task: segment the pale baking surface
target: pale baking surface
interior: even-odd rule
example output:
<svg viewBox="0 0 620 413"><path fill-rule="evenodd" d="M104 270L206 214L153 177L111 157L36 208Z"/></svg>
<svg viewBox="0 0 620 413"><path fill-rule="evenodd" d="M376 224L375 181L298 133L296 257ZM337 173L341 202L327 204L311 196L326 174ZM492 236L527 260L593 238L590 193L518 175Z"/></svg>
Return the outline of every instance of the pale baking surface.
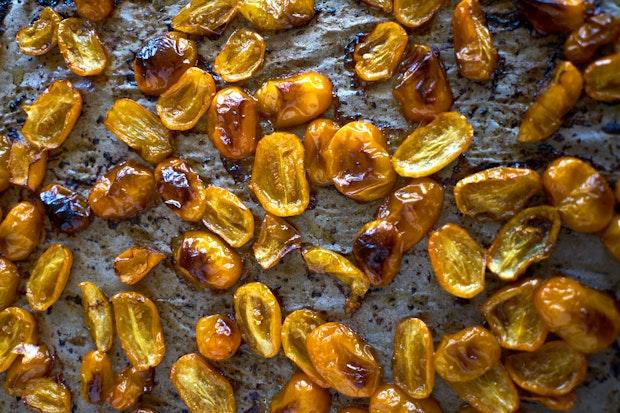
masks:
<svg viewBox="0 0 620 413"><path fill-rule="evenodd" d="M483 245L489 245L499 224L459 218L454 207L452 187L458 178L489 166L518 163L539 169L560 154L576 155L592 161L611 181L620 178L620 108L583 98L556 135L539 145L517 145L515 132L523 112L549 76L560 53L560 40L554 36L541 38L520 22L510 0L483 2L501 59L500 69L492 82L478 84L458 77L451 42L450 9L442 10L428 30L412 34L410 40L437 46L446 65L456 100L454 108L470 118L476 131L472 150L437 176L446 186L445 208L438 224L461 221ZM97 27L113 58L105 74L91 79L77 77L67 70L57 50L42 57L21 56L14 41L16 31L38 16L41 6L34 0L0 1L8 15L4 21L0 55L0 132L16 138L25 116L19 105L31 101L54 79L70 79L81 92L86 105L75 130L51 163L46 182L59 182L86 194L98 175L122 160L139 158L107 131L100 121L117 97L131 97L152 108L155 103L137 92L131 69L132 58L145 38L164 31L185 1L121 1L111 17ZM395 324L406 315L423 318L434 332L436 343L441 335L482 321L478 306L498 284L489 274L487 290L471 302L456 299L438 288L428 262L425 238L405 257L400 275L387 288L370 292L357 313L349 319L342 312L344 297L336 282L326 276L308 275L298 252L290 255L275 270L260 271L247 247L242 250L247 270L241 282L258 279L272 288L281 300L284 314L303 306L325 311L330 320L342 320L361 333L375 347L385 369L386 381L390 380L391 343ZM345 48L356 34L371 30L375 23L390 18L353 0L318 0L316 18L306 27L265 36L268 47L265 68L246 87L252 92L269 77L311 69L330 75L340 102L337 113L329 112L343 123L352 118L365 118L381 126L394 146L416 126L405 122L391 96L392 81L360 88L345 64ZM128 288L120 283L112 271L112 258L133 244L149 245L169 253L171 239L189 228L162 204L129 222L112 223L99 220L77 237L68 237L48 228L46 239L33 259L51 242L63 242L76 253L71 279L62 297L47 314L39 315L41 339L58 351L65 381L73 393L75 412L106 412L112 409L89 406L79 397L79 368L82 355L94 348L83 324L78 284L86 279L96 282L109 296ZM170 365L182 354L195 351L194 328L197 319L207 314L232 311L232 290L221 294L193 290L176 277L169 259L134 288L155 300L161 314L168 348L164 362L157 368L157 387L145 400L159 412L181 412L185 409L168 380ZM620 268L604 250L597 238L562 229L556 250L548 262L531 267L530 275L548 276L561 272L620 296ZM344 198L331 188L316 191L315 208L292 220L301 230L304 240L348 253L356 230L371 218L377 203L361 205ZM260 359L243 346L234 359L216 365L235 383L238 411L255 411L287 382L293 368L282 354L271 360ZM578 390L579 400L576 411L617 412L620 407L620 348L616 342L610 350L589 358L590 366L587 382ZM189 133L177 135L176 153L190 162L208 182L234 190L253 209L259 225L263 212L249 196L246 184L233 181L205 134ZM209 67L224 41L236 27L248 24L239 17L219 40L200 40L201 65ZM454 412L460 403L438 378L435 395L447 412ZM0 391L1 412L27 412L21 403ZM117 370L128 364L117 341L114 350ZM2 197L1 206L6 210L20 194L13 190ZM72 1L54 7L65 17L75 14ZM524 404L525 411L543 411L538 406ZM349 402L336 395L334 408ZM25 278L32 263L20 265Z"/></svg>

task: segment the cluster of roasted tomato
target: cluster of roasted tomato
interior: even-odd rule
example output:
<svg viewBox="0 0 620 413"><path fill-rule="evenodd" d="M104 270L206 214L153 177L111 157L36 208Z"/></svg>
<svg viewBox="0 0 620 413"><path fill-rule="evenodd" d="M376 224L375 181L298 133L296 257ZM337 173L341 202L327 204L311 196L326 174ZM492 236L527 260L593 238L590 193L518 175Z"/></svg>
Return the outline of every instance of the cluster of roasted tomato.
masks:
<svg viewBox="0 0 620 413"><path fill-rule="evenodd" d="M468 299L484 291L486 269L504 281L516 281L530 265L550 257L562 223L575 231L598 234L612 255L620 261L620 216L615 211L620 185L614 194L603 176L586 161L566 156L553 161L542 175L527 168L496 167L462 178L453 189L457 208L464 215L506 221L486 250L463 227L451 223L431 232L443 209L444 187L429 176L445 168L470 147L475 130L463 115L451 111L453 96L438 51L421 44L410 46L406 29L422 26L443 6L444 1L363 0L394 15L398 22L383 22L358 40L353 53L356 76L367 82L387 81L401 67L393 93L407 119L421 123L390 156L384 134L369 121L355 121L342 125L321 116L332 104L332 84L327 76L311 71L266 82L252 95L236 85L218 90L212 75L197 67L198 51L192 35L219 36L238 12L259 30L286 29L306 24L314 16L313 0L193 0L172 20L173 31L148 39L137 53L133 65L137 87L145 94L157 96L156 114L131 99L118 99L106 114L104 126L154 168L132 161L120 163L98 179L87 197L57 183L42 187L49 155L62 146L81 115L81 93L68 81L54 81L26 110L22 142L0 138L0 191L12 185L37 193L39 199L20 202L7 213L0 225L0 372L8 370L5 388L37 411L70 412L71 393L53 373L54 359L46 345L38 342L35 317L14 305L20 278L14 262L27 259L39 246L45 214L57 229L71 235L87 229L95 216L113 221L133 218L161 199L180 219L205 226L174 238L171 249L176 272L194 287L224 290L236 285L245 264L236 249L248 245L255 233L254 216L240 198L229 190L206 184L185 160L173 156L173 131L196 129L205 132L225 159L255 158L249 187L266 213L251 250L262 269L273 268L289 251L300 250L309 271L333 276L351 289L344 306L347 313L355 312L370 288L386 287L398 274L403 254L429 234L428 255L438 283L449 294ZM481 307L490 330L477 325L443 337L435 349L431 331L421 319L409 318L400 322L394 335L393 384L383 383L382 368L372 348L351 328L309 309L293 311L283 321L280 303L266 285L252 281L234 292L234 319L221 313L202 317L196 324L197 353L184 355L174 363L169 377L191 412L235 412L235 398L232 384L206 360L220 361L233 357L243 340L254 353L270 359L282 351L300 370L271 402L270 412L328 412L332 401L328 387L352 398L370 398L369 408L345 407L340 412L441 412L432 395L436 371L474 410L485 412L516 412L520 400L534 400L556 410L569 410L576 402L575 389L584 379L587 366L585 355L606 349L620 334L620 314L613 298L559 275L548 279L529 278L496 291ZM139 404L142 396L152 390L154 370L165 356L165 341L155 302L137 292L120 292L109 300L93 282L80 283L86 325L96 348L81 359L82 397L91 404L107 403L117 410L153 411ZM524 116L518 140L537 141L551 136L580 97L583 85L591 98L611 102L620 100L618 53L592 62L582 74L575 64L589 63L599 48L618 38L620 23L608 15L594 13L585 1L520 0L521 11L541 33L569 33L564 52L568 61L559 64L552 80ZM80 18L63 19L48 7L32 25L19 31L16 42L25 54L41 55L58 46L69 68L79 76L95 76L106 69L109 55L90 22L105 19L113 9L113 1L75 0ZM300 232L284 218L301 214L309 207L311 186L333 185L343 195L361 203L383 199L373 219L357 232L350 257L319 246L303 245ZM499 59L478 0L461 0L453 13L454 45L460 75L477 82L491 79ZM72 251L55 243L38 257L27 281L26 298L33 312L45 312L60 298L72 270ZM214 61L214 71L228 84L249 79L262 67L266 46L261 35L243 27L232 34ZM133 285L145 278L167 255L148 247L134 245L114 260L114 272L124 284ZM116 333L131 366L115 374L109 354ZM303 141L291 132L276 132L261 138L259 120L268 119L277 130L307 124ZM528 207L529 201L544 191L550 205ZM396 188L397 176L411 179ZM559 338L546 341L549 331ZM502 360L502 349L513 351Z"/></svg>

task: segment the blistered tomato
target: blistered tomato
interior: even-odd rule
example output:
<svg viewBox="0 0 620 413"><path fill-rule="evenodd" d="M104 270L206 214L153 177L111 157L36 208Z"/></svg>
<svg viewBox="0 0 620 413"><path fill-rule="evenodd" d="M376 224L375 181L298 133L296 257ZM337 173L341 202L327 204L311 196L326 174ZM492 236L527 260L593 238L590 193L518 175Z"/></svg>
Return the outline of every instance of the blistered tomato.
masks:
<svg viewBox="0 0 620 413"><path fill-rule="evenodd" d="M543 176L543 184L552 204L558 209L563 222L573 230L581 232L596 232L605 228L613 216L615 202L613 193L605 178L587 162L573 157L561 157L549 165Z"/></svg>
<svg viewBox="0 0 620 413"><path fill-rule="evenodd" d="M141 280L164 259L166 255L158 251L151 248L135 246L124 251L114 259L114 269L116 274L123 283L130 285L135 284Z"/></svg>
<svg viewBox="0 0 620 413"><path fill-rule="evenodd" d="M165 205L173 211L182 219L189 222L197 222L201 220L207 207L207 189L201 178L184 159L170 158L157 165L154 174L157 189Z"/></svg>
<svg viewBox="0 0 620 413"><path fill-rule="evenodd" d="M315 185L324 186L330 185L332 181L327 169L327 156L326 152L331 140L340 127L336 122L328 119L316 119L309 124L306 129L303 142L305 151L305 164L306 172L311 183Z"/></svg>
<svg viewBox="0 0 620 413"><path fill-rule="evenodd" d="M573 31L567 39L564 45L564 54L567 59L575 63L584 63L591 59L597 50L602 46L612 42L620 35L620 20L614 17L604 13L600 13L588 18L578 29Z"/></svg>
<svg viewBox="0 0 620 413"><path fill-rule="evenodd" d="M620 53L616 53L600 59L590 64L586 69L584 75L586 93L593 99L605 102L616 102L620 101Z"/></svg>
<svg viewBox="0 0 620 413"><path fill-rule="evenodd" d="M295 373L290 379L283 389L271 400L269 411L271 413L303 413L307 412L318 413L329 413L331 405L331 396L329 391L315 384L308 376L303 373Z"/></svg>
<svg viewBox="0 0 620 413"><path fill-rule="evenodd" d="M255 151L258 138L259 122L257 103L254 98L238 87L230 87L220 90L215 96L207 113L207 133L216 148L224 157L234 159L242 159L252 155Z"/></svg>
<svg viewBox="0 0 620 413"><path fill-rule="evenodd" d="M92 222L93 216L87 199L79 193L63 186L59 184L50 184L41 189L39 194L39 198L44 206L48 217L53 225L61 231L70 234L74 234L85 230Z"/></svg>
<svg viewBox="0 0 620 413"><path fill-rule="evenodd" d="M334 322L330 322L321 325L314 329L308 336L306 340L307 347L312 363L321 376L332 388L349 397L370 397L380 384L382 377L382 370L371 346L366 343L359 335L346 325Z"/></svg>
<svg viewBox="0 0 620 413"><path fill-rule="evenodd" d="M395 17L398 22L410 28L417 28L430 20L439 10L444 4L444 0L394 0L393 7L393 12Z"/></svg>
<svg viewBox="0 0 620 413"><path fill-rule="evenodd" d="M239 0L239 12L254 26L261 30L282 30L301 26L310 21L314 15L315 0L288 0L285 2L280 2L272 0Z"/></svg>
<svg viewBox="0 0 620 413"><path fill-rule="evenodd" d="M149 95L160 95L172 85L177 82L183 73L188 69L196 65L197 61L197 46L195 42L184 37L180 32L169 32L158 35L146 40L136 55L133 65L134 73L137 85L140 91Z"/></svg>
<svg viewBox="0 0 620 413"><path fill-rule="evenodd" d="M209 359L218 361L229 359L235 354L241 343L241 334L238 326L236 322L225 315L216 314L200 318L196 325L196 341L198 349L203 356Z"/></svg>
<svg viewBox="0 0 620 413"><path fill-rule="evenodd" d="M332 101L332 84L328 77L320 73L314 72L306 72L288 77L269 81L262 85L255 95L259 105L259 109L262 114L272 120L275 128L287 128L300 125L317 117L328 109Z"/></svg>
<svg viewBox="0 0 620 413"><path fill-rule="evenodd" d="M241 275L243 268L241 257L218 237L208 231L189 231L173 241L173 255L177 272L192 285L201 288L210 288L218 290L226 289L235 284Z"/></svg>
<svg viewBox="0 0 620 413"><path fill-rule="evenodd" d="M360 202L366 202L376 200L387 195L395 183L396 175L392 166L385 138L379 129L369 122L365 121L355 121L347 124L338 130L330 140L323 154L327 162L327 174L332 180L337 190L344 195Z"/></svg>
<svg viewBox="0 0 620 413"><path fill-rule="evenodd" d="M438 403L432 398L420 399L414 399L409 396L401 389L397 385L390 384L388 385L383 385L371 396L369 408L369 413L442 413L442 410Z"/></svg>
<svg viewBox="0 0 620 413"><path fill-rule="evenodd" d="M392 92L398 102L405 117L413 122L427 122L433 120L438 114L449 111L453 102L453 97L446 73L438 51L427 46L418 44L413 46L402 64L403 70L397 78L397 84Z"/></svg>
<svg viewBox="0 0 620 413"><path fill-rule="evenodd" d="M58 38L57 32L61 17L50 7L45 7L41 12L38 19L31 24L31 26L25 27L19 30L16 36L16 40L19 48L22 53L35 56L44 54L48 52L56 46Z"/></svg>
<svg viewBox="0 0 620 413"><path fill-rule="evenodd" d="M423 238L433 226L441 214L444 195L443 187L435 181L429 178L418 178L410 180L408 184L392 192L378 208L375 217L393 223L401 233L405 250L409 250Z"/></svg>
<svg viewBox="0 0 620 413"><path fill-rule="evenodd" d="M189 34L200 35L217 36L223 33L230 21L236 16L238 0L192 0L172 19L172 27L176 30Z"/></svg>
<svg viewBox="0 0 620 413"><path fill-rule="evenodd" d="M401 261L404 250L402 236L400 232L396 226L388 221L379 219L370 222L363 226L357 234L352 249L353 257L360 268L368 277L372 286L377 287L384 287L389 284L400 270Z"/></svg>
<svg viewBox="0 0 620 413"><path fill-rule="evenodd" d="M8 307L0 312L0 372L7 371L18 355L14 350L19 345L24 344L32 344L36 343L38 336L37 323L34 317L26 310L16 307Z"/></svg>

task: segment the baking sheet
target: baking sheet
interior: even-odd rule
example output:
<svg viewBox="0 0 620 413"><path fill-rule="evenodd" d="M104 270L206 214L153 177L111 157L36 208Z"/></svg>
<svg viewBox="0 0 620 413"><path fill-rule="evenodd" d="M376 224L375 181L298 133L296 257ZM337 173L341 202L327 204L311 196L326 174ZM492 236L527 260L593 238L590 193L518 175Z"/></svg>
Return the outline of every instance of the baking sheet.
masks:
<svg viewBox="0 0 620 413"><path fill-rule="evenodd" d="M515 141L521 115L550 75L561 50L561 40L554 36L540 37L518 18L511 1L501 0L483 2L501 61L495 80L481 84L458 77L451 42L451 10L443 9L429 27L412 33L410 40L437 46L445 63L455 98L454 108L470 118L476 130L472 149L436 176L446 187L445 207L437 226L450 222L460 222L486 247L500 225L456 216L451 187L461 177L484 168L501 164L527 165L541 171L550 160L562 154L581 156L596 165L611 181L620 178L620 107L597 103L584 97L556 135L541 144L524 146ZM68 71L57 49L42 57L21 56L14 41L16 31L37 17L42 5L52 4L65 18L76 14L72 1L0 1L0 11L5 13L0 53L0 132L17 139L25 116L19 104L30 102L53 80L68 79L82 92L85 107L73 133L50 163L46 182L59 182L86 194L99 175L122 160L139 158L107 131L100 121L117 97L131 97L153 109L155 101L137 92L130 64L143 39L164 31L185 1L121 1L110 18L96 26L113 59L110 66L101 77L81 78ZM325 312L329 320L341 320L359 332L377 351L389 382L392 338L396 323L406 315L423 318L433 331L436 344L442 335L483 321L478 308L488 294L501 284L489 276L487 290L470 302L450 296L438 287L428 262L425 238L404 259L400 275L386 289L370 291L359 311L349 318L342 311L344 296L341 287L328 276L308 275L298 252L289 255L276 269L261 271L248 248L242 249L246 271L240 283L256 279L270 286L282 301L283 313L307 306ZM371 85L359 85L346 65L345 49L357 33L369 32L376 23L390 18L353 0L317 0L317 16L307 27L265 35L268 47L265 67L252 81L242 85L252 91L267 78L312 69L330 75L338 102L327 115L343 123L355 119L368 119L382 128L393 148L416 126L404 120L391 96L392 81ZM112 258L133 244L149 245L169 253L171 238L190 228L162 204L130 221L114 223L97 219L88 230L72 238L48 228L45 240L30 261L19 266L25 279L34 259L52 242L62 242L74 250L75 260L71 279L61 299L45 314L38 315L42 340L57 351L63 377L73 394L75 412L106 412L112 409L87 405L79 395L79 369L81 357L94 348L83 323L78 283L91 279L110 296L127 288L118 281L112 269ZM165 361L156 369L156 387L144 400L159 412L186 412L168 379L169 367L180 355L195 351L194 326L199 317L217 312L232 312L232 290L219 294L191 289L175 275L170 258L134 288L155 300L161 315L167 346ZM548 261L531 267L529 274L547 277L561 272L620 297L620 273L618 264L609 257L596 237L562 229L556 250ZM314 208L291 220L302 230L303 240L347 253L358 228L370 219L378 203L356 204L331 189L314 190ZM216 364L234 384L239 412L258 411L285 384L293 369L282 353L271 361L258 358L244 345L232 360ZM620 348L617 342L608 351L589 357L589 375L579 390L576 411L617 412L620 408ZM177 134L176 149L209 182L231 189L254 210L258 228L263 212L251 198L243 181L243 164L231 176L205 134L191 133ZM230 32L246 23L239 17L218 40L200 40L201 67L209 67ZM438 377L435 396L447 412L454 412L461 403ZM27 412L21 403L0 390L0 410L4 412ZM5 210L17 199L29 194L13 190L2 196L1 205ZM116 370L128 365L117 339L113 350ZM334 394L334 410L352 401ZM536 405L523 403L523 411L545 411ZM618 6L610 0L602 5L618 15ZM18 305L26 305L23 296Z"/></svg>

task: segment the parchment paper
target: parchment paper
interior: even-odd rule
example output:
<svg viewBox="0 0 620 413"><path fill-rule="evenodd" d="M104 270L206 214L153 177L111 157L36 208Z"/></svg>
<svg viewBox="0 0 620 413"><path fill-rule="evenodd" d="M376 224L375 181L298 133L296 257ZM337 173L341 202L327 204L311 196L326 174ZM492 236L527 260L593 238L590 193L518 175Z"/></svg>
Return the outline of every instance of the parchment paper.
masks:
<svg viewBox="0 0 620 413"><path fill-rule="evenodd" d="M411 33L411 41L430 44L441 50L455 97L454 108L469 117L476 130L472 149L436 176L446 187L445 207L437 226L460 221L481 244L488 246L500 224L458 217L453 203L452 186L464 175L495 165L527 165L540 171L553 159L563 154L583 157L600 169L611 181L620 178L620 106L599 104L585 96L552 138L537 145L516 144L516 134L521 116L549 77L562 50L559 36L539 37L519 18L511 1L499 0L483 4L501 61L493 82L477 83L461 78L457 72L451 38L451 6L442 10L428 27ZM96 26L111 55L111 65L101 77L81 78L68 71L57 49L42 58L20 55L14 40L17 30L39 16L41 4L50 2L65 18L77 14L71 1L0 1L0 11L5 12L0 55L0 132L17 139L25 116L19 105L30 102L55 79L70 79L82 93L85 108L72 134L51 162L46 182L58 182L86 194L98 176L122 160L139 158L105 129L101 120L116 98L130 97L154 109L154 100L137 92L131 68L133 57L144 39L167 30L171 19L186 2L122 0L110 18ZM433 331L436 344L442 335L483 321L478 308L488 294L501 285L489 273L487 290L471 301L453 298L438 287L428 261L425 238L404 258L401 273L386 289L370 291L359 311L349 318L343 313L344 291L328 276L307 274L299 253L292 253L274 270L262 271L256 264L249 247L242 248L246 272L239 284L256 279L270 286L280 298L284 314L306 306L325 312L329 320L341 320L359 332L375 349L385 369L385 381L391 381L392 338L396 322L411 315L424 319ZM264 35L268 46L265 68L251 81L242 85L252 92L268 78L310 69L326 73L333 81L338 102L326 115L343 123L355 119L368 119L382 128L393 148L416 127L402 117L392 97L392 80L372 85L359 85L346 65L345 50L356 34L370 31L376 23L391 18L353 0L317 0L317 15L307 27ZM113 257L134 244L148 245L169 253L171 239L190 227L161 204L133 220L115 223L97 219L88 230L71 238L50 228L38 251L21 267L24 283L34 260L52 242L63 242L75 252L75 263L70 281L60 300L47 313L38 315L42 340L57 351L64 380L73 393L75 412L109 412L109 408L89 406L79 395L79 368L82 355L94 348L83 323L78 283L87 279L96 282L108 296L129 288L120 283L112 269ZM157 386L144 401L160 412L187 411L168 380L170 366L180 355L196 351L194 327L200 317L217 312L232 313L232 289L221 294L191 289L175 275L170 258L134 288L155 300L161 315L167 346L165 361L156 369ZM577 234L563 228L553 256L545 262L531 267L527 274L545 277L563 273L619 297L620 269L594 235ZM302 231L303 240L347 253L357 230L370 219L378 203L358 204L339 195L334 189L314 190L314 208L291 220ZM258 411L286 382L294 368L282 354L271 360L260 359L244 345L233 359L216 364L234 384L239 412ZM608 351L590 357L588 378L578 391L577 412L617 412L620 408L620 348L617 342ZM234 190L255 212L258 228L263 212L247 191L242 170L232 178L205 134L189 132L176 136L176 153L191 163L206 181ZM214 58L233 29L248 24L239 16L219 40L200 39L201 67L210 68ZM454 412L461 403L439 378L434 393L446 412ZM21 403L0 390L0 410L4 412L27 412ZM13 190L2 196L0 204L5 210L26 193ZM129 364L116 339L113 351L117 371ZM334 393L333 411L352 402ZM523 411L545 411L534 404L524 403ZM610 0L602 5L618 15L618 7ZM23 295L17 305L27 306Z"/></svg>

